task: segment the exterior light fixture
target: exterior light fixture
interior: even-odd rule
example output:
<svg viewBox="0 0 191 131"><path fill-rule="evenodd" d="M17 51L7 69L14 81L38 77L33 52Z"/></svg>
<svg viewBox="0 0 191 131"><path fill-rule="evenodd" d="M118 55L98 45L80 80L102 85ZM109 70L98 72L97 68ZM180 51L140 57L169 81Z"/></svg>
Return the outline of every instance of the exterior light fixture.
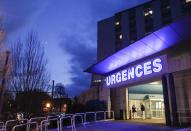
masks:
<svg viewBox="0 0 191 131"><path fill-rule="evenodd" d="M158 85L159 83L160 82L157 81L149 83L151 85Z"/></svg>

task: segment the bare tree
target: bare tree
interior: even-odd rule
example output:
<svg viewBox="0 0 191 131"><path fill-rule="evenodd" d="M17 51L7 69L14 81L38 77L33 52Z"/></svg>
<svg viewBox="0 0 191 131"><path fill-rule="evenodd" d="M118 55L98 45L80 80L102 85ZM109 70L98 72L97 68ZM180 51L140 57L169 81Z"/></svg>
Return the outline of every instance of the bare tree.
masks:
<svg viewBox="0 0 191 131"><path fill-rule="evenodd" d="M66 98L68 96L65 90L65 88L63 84L61 83L57 83L55 87L54 96L56 98Z"/></svg>
<svg viewBox="0 0 191 131"><path fill-rule="evenodd" d="M23 91L27 92L37 90L43 91L47 91L48 86L47 85L49 81L49 75L46 68L47 62L46 58L45 60L44 49L42 43L38 38L37 34L34 32L30 32L27 37L25 41L19 40L12 46L11 51L11 61L12 59L11 68L11 78L10 82L11 84L11 88L15 90L17 92Z"/></svg>
<svg viewBox="0 0 191 131"><path fill-rule="evenodd" d="M1 46L5 37L5 31L3 27L3 20L1 16L0 17L0 51L2 47Z"/></svg>
<svg viewBox="0 0 191 131"><path fill-rule="evenodd" d="M5 29L3 25L3 19L0 15L0 82L1 80L0 85L0 114L2 111L3 105L5 108L6 103L6 99L3 99L7 96L6 87L6 83L8 74L9 64L9 56L10 52L6 49L4 42L5 38Z"/></svg>

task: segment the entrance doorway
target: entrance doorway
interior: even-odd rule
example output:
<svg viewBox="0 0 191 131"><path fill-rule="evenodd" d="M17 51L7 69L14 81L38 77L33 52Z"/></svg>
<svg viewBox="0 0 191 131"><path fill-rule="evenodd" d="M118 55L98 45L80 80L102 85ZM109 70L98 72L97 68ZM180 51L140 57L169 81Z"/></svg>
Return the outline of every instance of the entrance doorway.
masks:
<svg viewBox="0 0 191 131"><path fill-rule="evenodd" d="M153 82L144 84L128 87L128 91L127 95L128 99L128 103L129 119L133 120L137 120L141 122L143 120L147 121L150 123L165 123L165 115L164 100L163 95L162 82L160 81L155 81ZM154 118L157 121L153 121Z"/></svg>

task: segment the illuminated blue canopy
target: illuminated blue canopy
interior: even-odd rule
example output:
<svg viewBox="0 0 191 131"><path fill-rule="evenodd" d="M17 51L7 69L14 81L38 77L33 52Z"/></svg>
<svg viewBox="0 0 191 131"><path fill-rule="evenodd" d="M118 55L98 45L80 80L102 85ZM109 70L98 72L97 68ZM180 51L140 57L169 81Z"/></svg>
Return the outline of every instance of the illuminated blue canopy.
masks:
<svg viewBox="0 0 191 131"><path fill-rule="evenodd" d="M87 72L92 73L103 75L115 70L130 63L162 51L176 44L182 42L180 41L187 39L190 35L191 37L191 17L189 16L185 17L178 21L168 25L162 28L143 38L134 43L127 47L122 49L98 63L87 69Z"/></svg>

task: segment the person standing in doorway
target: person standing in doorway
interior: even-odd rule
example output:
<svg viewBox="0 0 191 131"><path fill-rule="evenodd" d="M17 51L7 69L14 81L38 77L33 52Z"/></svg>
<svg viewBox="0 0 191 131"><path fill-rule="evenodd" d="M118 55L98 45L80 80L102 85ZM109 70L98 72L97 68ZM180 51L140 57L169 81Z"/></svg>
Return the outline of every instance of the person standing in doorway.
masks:
<svg viewBox="0 0 191 131"><path fill-rule="evenodd" d="M145 107L141 102L141 109L142 115L142 119L145 119Z"/></svg>
<svg viewBox="0 0 191 131"><path fill-rule="evenodd" d="M134 104L132 107L132 111L133 119L135 119L136 108Z"/></svg>

